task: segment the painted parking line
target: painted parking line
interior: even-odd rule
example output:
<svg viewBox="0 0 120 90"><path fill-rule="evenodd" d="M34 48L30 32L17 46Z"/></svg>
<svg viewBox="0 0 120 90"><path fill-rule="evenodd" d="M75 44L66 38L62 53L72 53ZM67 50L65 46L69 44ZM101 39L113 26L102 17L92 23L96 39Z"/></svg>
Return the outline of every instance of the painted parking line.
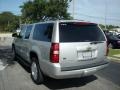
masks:
<svg viewBox="0 0 120 90"><path fill-rule="evenodd" d="M0 71L4 70L8 65L9 64L4 65L1 59L0 61Z"/></svg>

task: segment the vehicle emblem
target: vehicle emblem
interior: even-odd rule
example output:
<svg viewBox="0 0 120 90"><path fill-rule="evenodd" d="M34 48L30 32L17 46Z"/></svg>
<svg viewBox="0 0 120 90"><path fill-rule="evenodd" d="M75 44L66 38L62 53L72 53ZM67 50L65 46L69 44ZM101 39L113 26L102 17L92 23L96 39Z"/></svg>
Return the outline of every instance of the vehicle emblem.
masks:
<svg viewBox="0 0 120 90"><path fill-rule="evenodd" d="M91 47L87 47L87 51L91 51L93 49Z"/></svg>

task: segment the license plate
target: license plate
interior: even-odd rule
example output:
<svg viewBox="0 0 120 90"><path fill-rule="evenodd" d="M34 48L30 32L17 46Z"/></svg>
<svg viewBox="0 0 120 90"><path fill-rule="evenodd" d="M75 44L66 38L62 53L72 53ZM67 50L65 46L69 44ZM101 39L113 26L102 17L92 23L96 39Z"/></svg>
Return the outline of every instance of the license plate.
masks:
<svg viewBox="0 0 120 90"><path fill-rule="evenodd" d="M84 58L86 58L89 57L87 58L92 57L92 52L84 52L82 53L83 57Z"/></svg>
<svg viewBox="0 0 120 90"><path fill-rule="evenodd" d="M78 52L78 59L80 60L84 60L96 58L97 54L96 51L85 51L81 52Z"/></svg>
<svg viewBox="0 0 120 90"><path fill-rule="evenodd" d="M92 52L90 51L88 52L83 52L82 55L84 59L88 59L92 58Z"/></svg>

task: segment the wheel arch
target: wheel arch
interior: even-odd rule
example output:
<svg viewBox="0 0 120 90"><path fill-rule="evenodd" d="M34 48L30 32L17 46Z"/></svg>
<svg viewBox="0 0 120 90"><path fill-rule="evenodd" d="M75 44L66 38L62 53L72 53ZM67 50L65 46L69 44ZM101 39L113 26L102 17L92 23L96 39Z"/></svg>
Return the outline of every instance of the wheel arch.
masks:
<svg viewBox="0 0 120 90"><path fill-rule="evenodd" d="M34 51L30 51L29 56L31 62L32 59L30 58L35 57L38 59L39 59L38 56L38 54Z"/></svg>
<svg viewBox="0 0 120 90"><path fill-rule="evenodd" d="M14 48L15 50L15 45L16 44L12 43L12 52L13 50Z"/></svg>

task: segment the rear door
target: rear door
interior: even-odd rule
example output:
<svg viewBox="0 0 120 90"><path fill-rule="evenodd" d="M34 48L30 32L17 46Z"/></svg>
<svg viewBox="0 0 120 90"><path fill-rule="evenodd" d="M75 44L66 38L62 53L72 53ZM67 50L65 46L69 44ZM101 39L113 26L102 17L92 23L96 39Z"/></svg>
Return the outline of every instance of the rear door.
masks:
<svg viewBox="0 0 120 90"><path fill-rule="evenodd" d="M18 36L17 39L15 41L15 47L16 53L20 56L22 56L22 48L24 45L23 44L23 40L25 33L26 29L26 25L23 25L21 28L21 30L19 34L19 38Z"/></svg>
<svg viewBox="0 0 120 90"><path fill-rule="evenodd" d="M41 60L46 60L44 61L49 60L49 56L50 52L51 41L53 29L54 23L42 23L40 24L36 24L34 29L33 36L33 41L32 42L35 47L37 46L37 48L39 48L41 56L40 55ZM43 66L44 68L44 65Z"/></svg>
<svg viewBox="0 0 120 90"><path fill-rule="evenodd" d="M63 70L72 69L77 69L87 67L91 67L97 63L99 63L105 59L106 51L106 41L105 37L103 33L100 29L96 24L88 23L74 22L70 22L68 23L60 23L59 26L59 33L60 51L60 63L62 67Z"/></svg>
<svg viewBox="0 0 120 90"><path fill-rule="evenodd" d="M24 38L23 37L22 45L23 45L21 49L22 49L22 55L23 59L29 61L27 62L31 62L29 60L29 51L31 47L31 43L29 38L32 30L33 26L32 24L28 25L27 26Z"/></svg>

